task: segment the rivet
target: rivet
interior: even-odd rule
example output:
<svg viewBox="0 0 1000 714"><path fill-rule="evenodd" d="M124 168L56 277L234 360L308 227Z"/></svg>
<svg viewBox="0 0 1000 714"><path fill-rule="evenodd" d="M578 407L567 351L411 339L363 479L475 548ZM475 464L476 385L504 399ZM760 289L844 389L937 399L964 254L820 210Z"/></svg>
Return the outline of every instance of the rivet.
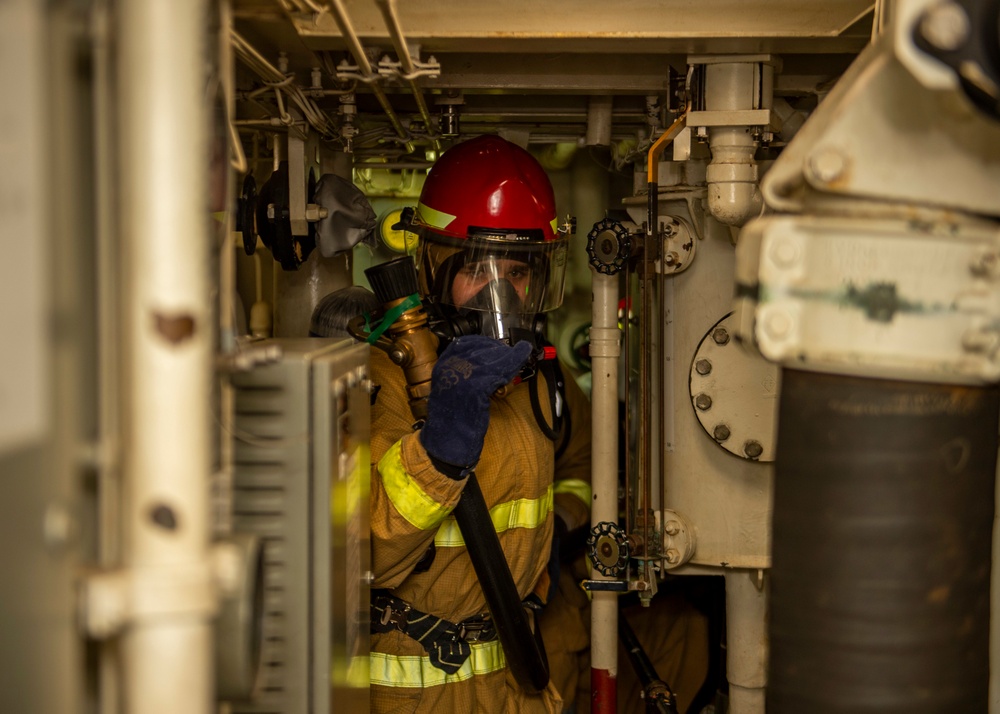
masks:
<svg viewBox="0 0 1000 714"><path fill-rule="evenodd" d="M712 400L710 396L703 393L696 396L695 403L696 407L700 410L705 411L711 408L712 404Z"/></svg>
<svg viewBox="0 0 1000 714"><path fill-rule="evenodd" d="M751 459L757 459L763 454L763 448L761 444L753 439L745 443L744 450L745 455Z"/></svg>
<svg viewBox="0 0 1000 714"><path fill-rule="evenodd" d="M729 427L724 424L718 424L713 431L713 438L718 442L723 442L729 439L731 435Z"/></svg>
<svg viewBox="0 0 1000 714"><path fill-rule="evenodd" d="M696 362L695 366L696 372L700 375L704 376L710 374L712 370L712 365L710 361L706 359L701 359Z"/></svg>

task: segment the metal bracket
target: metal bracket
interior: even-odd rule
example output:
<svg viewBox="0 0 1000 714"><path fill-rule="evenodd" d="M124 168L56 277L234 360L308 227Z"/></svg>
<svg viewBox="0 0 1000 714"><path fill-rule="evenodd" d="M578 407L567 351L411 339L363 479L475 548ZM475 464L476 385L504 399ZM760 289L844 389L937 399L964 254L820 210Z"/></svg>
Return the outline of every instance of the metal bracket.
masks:
<svg viewBox="0 0 1000 714"><path fill-rule="evenodd" d="M338 64L336 75L338 80L358 81L368 84L382 80L400 79L410 81L423 77L435 79L440 76L440 64L433 55L426 63L415 59L412 62L416 71L408 74L401 72L402 63L392 60L387 56L383 56L376 67L376 73L369 75L363 74L357 65L351 64L344 60Z"/></svg>

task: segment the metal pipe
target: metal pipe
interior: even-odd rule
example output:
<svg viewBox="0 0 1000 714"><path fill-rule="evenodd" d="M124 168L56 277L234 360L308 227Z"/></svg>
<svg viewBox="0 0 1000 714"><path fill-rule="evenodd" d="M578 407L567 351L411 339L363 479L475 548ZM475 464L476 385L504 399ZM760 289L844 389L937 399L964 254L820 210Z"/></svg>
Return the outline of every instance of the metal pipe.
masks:
<svg viewBox="0 0 1000 714"><path fill-rule="evenodd" d="M763 714L765 710L765 690L767 682L768 643L767 636L767 581L762 570L753 571L729 569L725 571L726 613L726 674L729 686L729 713L734 714Z"/></svg>
<svg viewBox="0 0 1000 714"><path fill-rule="evenodd" d="M213 425L210 413L213 326L209 274L211 240L206 205L209 107L204 98L208 3L204 0L180 0L170 3L124 0L118 6L119 74L120 205L125 274L124 446L125 510L124 562L129 585L130 618L122 636L125 711L146 714L208 714L214 711L212 631L211 622L217 603L209 553L209 487Z"/></svg>
<svg viewBox="0 0 1000 714"><path fill-rule="evenodd" d="M229 35L232 46L237 56L271 88L279 93L278 100L281 104L280 92L284 89L299 108L307 121L318 131L326 135L334 134L335 130L331 121L321 109L303 93L302 89L294 83L294 77L285 75L265 58L244 38L235 29L229 28ZM254 94L252 91L246 98L252 99Z"/></svg>
<svg viewBox="0 0 1000 714"><path fill-rule="evenodd" d="M647 387L650 383L649 356L653 339L652 316L652 274L662 251L659 227L658 164L663 151L685 127L688 107L650 147L647 158L647 216L646 237L640 274L640 376L639 478L643 486L640 505L642 529L643 555L646 565L643 576L651 578L649 557L652 543L652 529L649 522L649 513L652 506L652 441L650 432L652 419L651 395ZM661 266L658 283L658 342L659 366L657 373L661 394L664 388L665 370L663 353L665 293L663 266ZM665 441L665 412L661 395L658 415L661 448ZM665 508L665 488L661 474L660 508Z"/></svg>
<svg viewBox="0 0 1000 714"><path fill-rule="evenodd" d="M398 18L395 0L376 0L397 54L416 102L427 131L433 133L433 122L422 92L415 79L409 78L416 70ZM433 142L436 150L440 151L441 145L438 139L434 137Z"/></svg>
<svg viewBox="0 0 1000 714"><path fill-rule="evenodd" d="M410 154L413 150L413 144L409 140L409 134L400 122L385 93L379 85L373 81L375 79L371 64L367 57L363 46L353 26L342 0L329 0L330 8L340 31L362 74L389 120L392 127L399 138L406 141L406 152Z"/></svg>
<svg viewBox="0 0 1000 714"><path fill-rule="evenodd" d="M620 353L620 332L617 325L618 275L602 275L593 270L593 309L590 336L593 381L592 388L592 474L593 500L591 514L592 527L604 522L618 523L618 360ZM605 714L616 710L617 694L617 593L597 591L593 593L591 617L591 660L592 712ZM591 574L592 579L608 579L594 569Z"/></svg>
<svg viewBox="0 0 1000 714"><path fill-rule="evenodd" d="M763 202L758 183L758 172L754 157L758 144L749 126L720 126L708 128L712 159L707 169L708 205L712 216L726 225L740 226L760 212ZM765 65L732 62L706 65L705 78L705 105L707 111L722 111L753 109L771 106L771 96L764 91L769 85L765 80L771 68ZM759 83L763 98L758 102L752 90Z"/></svg>
<svg viewBox="0 0 1000 714"><path fill-rule="evenodd" d="M991 554L1000 392L997 388L912 383L783 370L775 481L770 622L770 659L767 704L768 714L873 711L883 713L986 712L988 708Z"/></svg>

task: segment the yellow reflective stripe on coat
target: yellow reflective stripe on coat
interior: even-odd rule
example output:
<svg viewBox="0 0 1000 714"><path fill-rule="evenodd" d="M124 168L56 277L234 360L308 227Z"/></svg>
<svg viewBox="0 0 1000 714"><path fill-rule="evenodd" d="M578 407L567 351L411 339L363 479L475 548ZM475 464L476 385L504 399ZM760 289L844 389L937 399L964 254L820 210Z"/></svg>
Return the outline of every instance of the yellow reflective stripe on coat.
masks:
<svg viewBox="0 0 1000 714"><path fill-rule="evenodd" d="M378 468L386 494L396 509L409 523L422 530L427 530L437 525L450 513L450 509L444 507L427 494L405 469L402 463L400 442L395 442L378 463Z"/></svg>
<svg viewBox="0 0 1000 714"><path fill-rule="evenodd" d="M556 494L565 493L573 494L582 500L585 505L589 508L591 507L592 493L591 485L585 481L578 479L566 479L556 481L554 485L554 491Z"/></svg>
<svg viewBox="0 0 1000 714"><path fill-rule="evenodd" d="M521 499L497 504L489 510L491 519L497 534L513 528L524 528L533 529L542 525L553 508L553 489L551 485L544 494L536 499ZM457 522L454 517L448 517L439 527L434 540L436 547L463 547L465 543Z"/></svg>
<svg viewBox="0 0 1000 714"><path fill-rule="evenodd" d="M455 673L448 674L432 665L428 656L394 655L377 652L370 652L370 667L369 671L371 684L389 687L427 688L467 680L475 676L487 674L504 669L507 664L499 640L490 642L471 644L471 655Z"/></svg>

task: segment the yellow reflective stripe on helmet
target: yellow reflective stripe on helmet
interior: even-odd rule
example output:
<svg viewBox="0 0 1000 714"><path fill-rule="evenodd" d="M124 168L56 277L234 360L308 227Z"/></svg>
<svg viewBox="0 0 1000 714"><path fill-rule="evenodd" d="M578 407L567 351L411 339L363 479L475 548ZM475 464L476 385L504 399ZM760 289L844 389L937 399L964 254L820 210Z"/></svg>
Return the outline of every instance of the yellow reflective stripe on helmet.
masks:
<svg viewBox="0 0 1000 714"><path fill-rule="evenodd" d="M475 676L503 670L507 664L499 640L490 642L471 644L471 655L455 673L448 674L432 665L428 656L399 656L376 652L370 652L370 684L391 687L427 688L467 680Z"/></svg>
<svg viewBox="0 0 1000 714"><path fill-rule="evenodd" d="M437 525L450 513L450 509L444 507L426 493L405 469L402 463L400 442L396 442L386 453L378 463L378 467L386 493L395 508L409 523L422 530L427 530Z"/></svg>
<svg viewBox="0 0 1000 714"><path fill-rule="evenodd" d="M444 230L457 217L429 207L422 203L418 203L415 213L415 222L433 228Z"/></svg>
<svg viewBox="0 0 1000 714"><path fill-rule="evenodd" d="M565 493L573 494L582 500L589 510L591 506L592 496L592 489L590 484L580 479L565 479L556 481L554 485L554 491L556 494Z"/></svg>
<svg viewBox="0 0 1000 714"><path fill-rule="evenodd" d="M551 485L542 496L536 499L521 499L497 504L489 510L491 519L497 534L513 528L524 528L533 529L542 525L553 508L553 490ZM436 547L463 547L465 542L455 517L448 517L441 524L435 536L434 542Z"/></svg>

